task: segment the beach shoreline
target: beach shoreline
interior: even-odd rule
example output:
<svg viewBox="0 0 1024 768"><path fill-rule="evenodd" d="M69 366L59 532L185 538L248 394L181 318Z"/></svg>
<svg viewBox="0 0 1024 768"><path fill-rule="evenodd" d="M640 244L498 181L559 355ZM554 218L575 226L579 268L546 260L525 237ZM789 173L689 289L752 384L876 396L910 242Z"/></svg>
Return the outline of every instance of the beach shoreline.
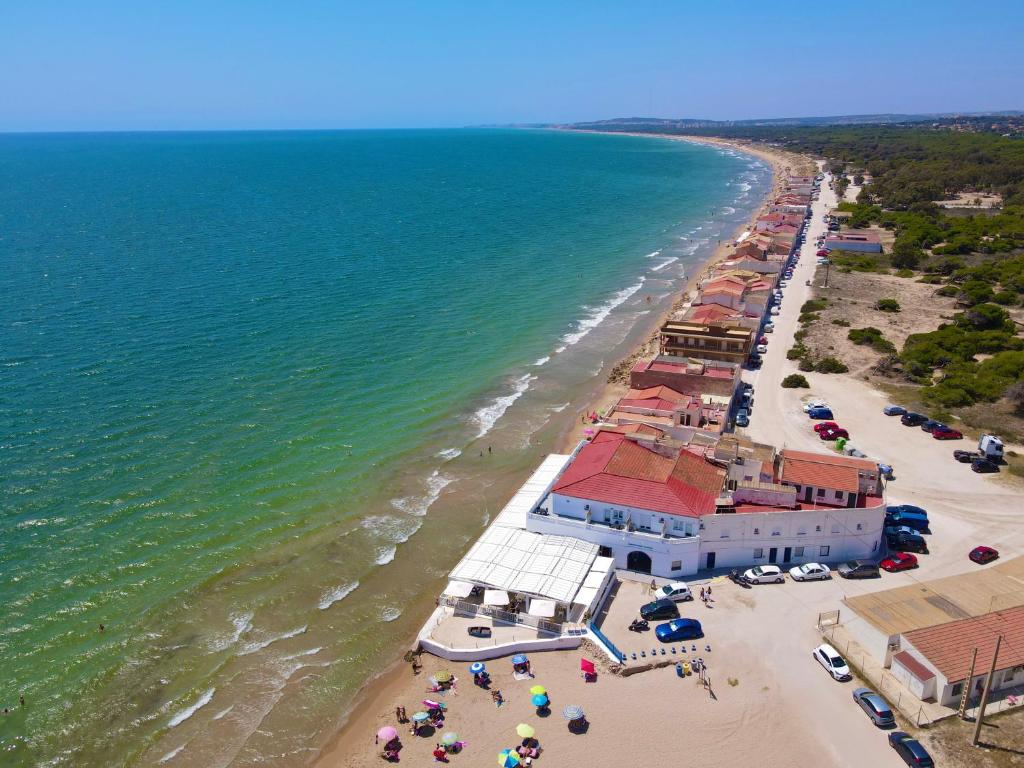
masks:
<svg viewBox="0 0 1024 768"><path fill-rule="evenodd" d="M650 352L657 338L657 331L666 319L681 308L695 292L699 283L715 265L730 256L737 238L745 231L752 230L757 217L762 214L765 203L778 195L787 174L797 174L798 164L809 162L806 158L779 150L712 138L653 134L620 134L639 137L668 139L725 148L755 157L768 165L772 175L760 201L752 207L749 218L738 225L729 238L721 240L702 261L686 274L685 284L671 292L673 297L668 308L634 327L629 334L640 338L631 353L621 360L610 362L602 372L603 378L586 397L587 411L605 408L624 393L626 388L618 377L609 374L617 370L628 372L632 360ZM339 768L350 765L362 765L377 758L375 746L368 742L367 735L374 732L385 720L393 719L394 709L399 702L414 703L423 689L431 664L447 666L447 662L424 654L424 672L414 677L407 662L398 659L366 680L353 698L345 714L340 717L337 727L310 764L318 768ZM582 423L572 423L556 437L550 448L552 452L567 452L582 439ZM417 640L414 635L401 648L414 648ZM547 652L544 657L553 657L577 652Z"/></svg>

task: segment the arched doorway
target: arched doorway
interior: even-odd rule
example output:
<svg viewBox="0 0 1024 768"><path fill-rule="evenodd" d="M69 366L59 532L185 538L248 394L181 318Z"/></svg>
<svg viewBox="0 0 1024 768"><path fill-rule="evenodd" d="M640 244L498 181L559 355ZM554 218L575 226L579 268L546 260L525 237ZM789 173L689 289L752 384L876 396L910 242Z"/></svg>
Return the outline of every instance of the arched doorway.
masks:
<svg viewBox="0 0 1024 768"><path fill-rule="evenodd" d="M648 574L651 573L652 565L651 557L647 553L640 551L633 551L628 554L626 566L627 570L635 571Z"/></svg>

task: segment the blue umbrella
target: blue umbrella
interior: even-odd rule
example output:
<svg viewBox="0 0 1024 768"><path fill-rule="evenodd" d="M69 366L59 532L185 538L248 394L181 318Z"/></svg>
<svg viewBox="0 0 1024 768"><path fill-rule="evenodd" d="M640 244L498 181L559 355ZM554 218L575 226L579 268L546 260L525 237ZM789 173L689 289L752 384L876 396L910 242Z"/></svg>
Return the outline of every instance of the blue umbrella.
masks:
<svg viewBox="0 0 1024 768"><path fill-rule="evenodd" d="M546 706L548 703L548 697L543 694L537 694L532 697L531 701L533 706L540 708Z"/></svg>
<svg viewBox="0 0 1024 768"><path fill-rule="evenodd" d="M512 664L522 664L527 663L528 660L526 654L518 654L513 656L511 660Z"/></svg>
<svg viewBox="0 0 1024 768"><path fill-rule="evenodd" d="M485 670L485 664L482 662L474 662L469 668L470 673L475 675L481 673Z"/></svg>

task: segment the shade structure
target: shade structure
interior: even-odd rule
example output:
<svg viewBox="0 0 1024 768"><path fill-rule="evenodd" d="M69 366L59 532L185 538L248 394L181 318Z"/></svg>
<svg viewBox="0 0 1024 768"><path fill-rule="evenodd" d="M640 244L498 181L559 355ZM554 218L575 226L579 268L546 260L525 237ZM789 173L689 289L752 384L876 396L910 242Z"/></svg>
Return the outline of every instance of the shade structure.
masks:
<svg viewBox="0 0 1024 768"><path fill-rule="evenodd" d="M486 668L484 662L474 662L469 668L470 673L475 675L483 672Z"/></svg>
<svg viewBox="0 0 1024 768"><path fill-rule="evenodd" d="M548 692L544 686L538 684L531 687L530 690L531 695L545 694Z"/></svg>
<svg viewBox="0 0 1024 768"><path fill-rule="evenodd" d="M539 708L547 706L549 700L547 696L543 694L537 694L531 697L531 701L532 705Z"/></svg>
<svg viewBox="0 0 1024 768"><path fill-rule="evenodd" d="M474 585L468 582L453 580L448 583L443 594L458 598L465 598L471 595Z"/></svg>
<svg viewBox="0 0 1024 768"><path fill-rule="evenodd" d="M523 738L532 738L535 734L535 729L531 725L524 723L520 723L516 728L517 735Z"/></svg>
<svg viewBox="0 0 1024 768"><path fill-rule="evenodd" d="M425 699L420 703L429 710L430 709L446 709L446 703L437 701L430 699Z"/></svg>
<svg viewBox="0 0 1024 768"><path fill-rule="evenodd" d="M596 671L594 663L588 659L582 658L580 661L580 669L584 672L590 674L594 674Z"/></svg>
<svg viewBox="0 0 1024 768"><path fill-rule="evenodd" d="M556 607L555 601L536 599L531 599L528 611L529 615L545 618L554 618Z"/></svg>
<svg viewBox="0 0 1024 768"><path fill-rule="evenodd" d="M512 664L523 664L527 663L528 659L525 654L516 654L511 659Z"/></svg>
<svg viewBox="0 0 1024 768"><path fill-rule="evenodd" d="M582 587L578 592L572 602L576 604L585 606L589 608L597 597L598 593L598 588Z"/></svg>
<svg viewBox="0 0 1024 768"><path fill-rule="evenodd" d="M452 673L447 670L441 670L433 676L436 681L440 683L447 682L452 679Z"/></svg>
<svg viewBox="0 0 1024 768"><path fill-rule="evenodd" d="M429 713L421 711L413 714L410 718L415 722L421 722L426 721L429 717Z"/></svg>
<svg viewBox="0 0 1024 768"><path fill-rule="evenodd" d="M511 602L507 591L502 590L486 589L484 595L484 604L494 606L507 606Z"/></svg>
<svg viewBox="0 0 1024 768"><path fill-rule="evenodd" d="M569 720L576 720L584 717L585 713L582 707L575 705L568 705L563 710L563 716Z"/></svg>
<svg viewBox="0 0 1024 768"><path fill-rule="evenodd" d="M454 744L458 741L458 734L454 732L446 732L440 739L441 743L447 746L450 746Z"/></svg>
<svg viewBox="0 0 1024 768"><path fill-rule="evenodd" d="M517 754L512 750L506 749L501 751L498 756L498 765L504 768L513 768L521 763Z"/></svg>
<svg viewBox="0 0 1024 768"><path fill-rule="evenodd" d="M386 744L398 736L398 732L393 726L384 726L377 733L377 737L379 741Z"/></svg>

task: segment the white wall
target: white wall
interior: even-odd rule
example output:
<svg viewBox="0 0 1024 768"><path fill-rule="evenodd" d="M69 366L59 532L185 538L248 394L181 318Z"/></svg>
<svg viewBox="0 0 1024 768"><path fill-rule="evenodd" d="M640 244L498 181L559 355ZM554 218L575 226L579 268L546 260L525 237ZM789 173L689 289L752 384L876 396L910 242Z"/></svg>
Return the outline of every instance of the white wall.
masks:
<svg viewBox="0 0 1024 768"><path fill-rule="evenodd" d="M890 669L891 674L899 681L917 698L923 700L935 697L935 679L934 677L927 681L923 682L917 679L909 670L902 666L898 660L894 660Z"/></svg>

